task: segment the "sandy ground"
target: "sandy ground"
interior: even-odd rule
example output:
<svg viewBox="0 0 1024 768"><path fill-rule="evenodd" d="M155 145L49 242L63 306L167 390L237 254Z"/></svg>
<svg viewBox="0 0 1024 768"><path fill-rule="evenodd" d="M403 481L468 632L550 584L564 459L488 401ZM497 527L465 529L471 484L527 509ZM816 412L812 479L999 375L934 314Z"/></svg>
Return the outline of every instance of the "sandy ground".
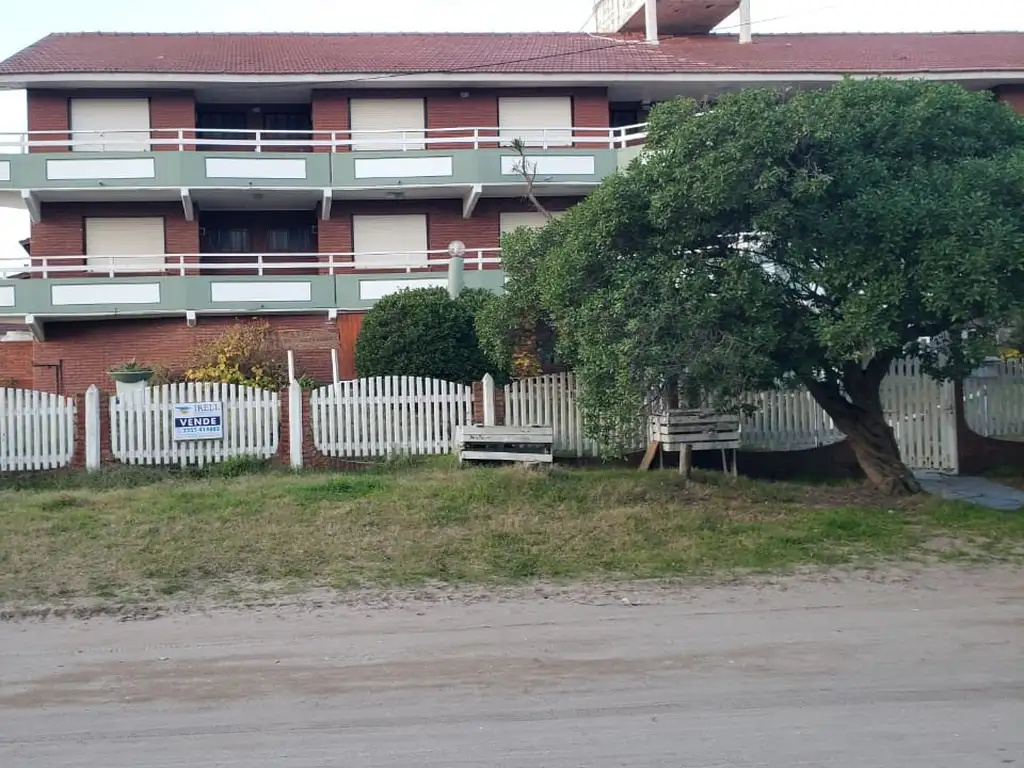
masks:
<svg viewBox="0 0 1024 768"><path fill-rule="evenodd" d="M286 605L247 609L175 612L152 621L35 619L0 623L0 764L3 768L189 766L337 766L670 767L764 766L965 768L1024 764L1024 572L932 569L919 572L786 579L720 586L541 587L492 593L439 590L330 601L323 595Z"/></svg>

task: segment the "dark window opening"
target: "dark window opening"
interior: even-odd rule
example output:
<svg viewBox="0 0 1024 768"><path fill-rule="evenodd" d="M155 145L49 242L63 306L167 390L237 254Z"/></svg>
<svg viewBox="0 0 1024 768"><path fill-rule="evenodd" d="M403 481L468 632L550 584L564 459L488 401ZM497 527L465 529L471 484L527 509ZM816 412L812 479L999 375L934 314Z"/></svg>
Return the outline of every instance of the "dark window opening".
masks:
<svg viewBox="0 0 1024 768"><path fill-rule="evenodd" d="M220 253L224 254L239 253L252 253L250 229L245 228L215 227L213 228L204 228L201 249L205 253Z"/></svg>
<svg viewBox="0 0 1024 768"><path fill-rule="evenodd" d="M245 133L238 133L233 131L245 131L248 127L248 115L244 112L201 112L197 112L197 127L199 131L197 136L199 140L224 141L253 140L256 136ZM200 150L208 150L216 147L212 145L204 146L200 145ZM229 146L220 149L235 149Z"/></svg>
<svg viewBox="0 0 1024 768"><path fill-rule="evenodd" d="M313 240L313 231L311 226L297 226L295 227L276 227L268 229L266 239L266 248L269 253L310 253L316 250Z"/></svg>

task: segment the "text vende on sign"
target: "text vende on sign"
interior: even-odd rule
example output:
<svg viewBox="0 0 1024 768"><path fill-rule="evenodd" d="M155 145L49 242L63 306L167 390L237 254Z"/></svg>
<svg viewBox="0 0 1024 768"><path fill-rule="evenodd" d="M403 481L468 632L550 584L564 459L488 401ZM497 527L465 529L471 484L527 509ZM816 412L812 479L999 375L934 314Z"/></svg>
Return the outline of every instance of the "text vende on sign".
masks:
<svg viewBox="0 0 1024 768"><path fill-rule="evenodd" d="M201 402L176 404L173 407L173 440L219 439L223 438L223 413L222 402Z"/></svg>

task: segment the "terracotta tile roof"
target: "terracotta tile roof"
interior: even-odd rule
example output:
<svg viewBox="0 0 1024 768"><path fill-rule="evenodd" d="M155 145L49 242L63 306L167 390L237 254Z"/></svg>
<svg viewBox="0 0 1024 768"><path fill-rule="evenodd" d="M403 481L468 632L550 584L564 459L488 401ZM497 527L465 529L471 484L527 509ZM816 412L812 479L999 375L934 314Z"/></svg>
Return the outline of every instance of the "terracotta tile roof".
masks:
<svg viewBox="0 0 1024 768"><path fill-rule="evenodd" d="M718 35L677 37L664 40L660 46L650 46L633 37L595 37L583 34L154 34L84 33L50 35L0 63L0 76L77 73L273 75L477 72L504 73L707 73L750 72L773 73L858 73L947 71L1024 70L1024 33L755 35L754 43L740 46L734 36Z"/></svg>

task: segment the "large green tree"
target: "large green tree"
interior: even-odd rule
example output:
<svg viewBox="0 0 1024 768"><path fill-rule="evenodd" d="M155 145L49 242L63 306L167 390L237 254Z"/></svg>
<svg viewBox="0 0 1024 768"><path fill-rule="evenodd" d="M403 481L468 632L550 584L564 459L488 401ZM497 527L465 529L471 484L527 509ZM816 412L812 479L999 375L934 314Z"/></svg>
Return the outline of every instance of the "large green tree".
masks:
<svg viewBox="0 0 1024 768"><path fill-rule="evenodd" d="M682 100L661 105L652 113L647 152L563 217L535 233L522 232L506 240L507 297L481 330L487 349L500 356L516 329L530 322L554 327L560 357L574 367L583 384L584 409L591 434L604 439L627 432L653 393L707 398L734 408L741 393L791 382L805 385L848 438L862 468L873 484L893 494L920 490L904 463L882 410L879 387L894 359L919 354L934 377L963 376L992 348L993 331L1024 302L1024 121L989 95L945 84L874 79L842 82L824 91L787 93L756 89L722 97L712 107Z"/></svg>

